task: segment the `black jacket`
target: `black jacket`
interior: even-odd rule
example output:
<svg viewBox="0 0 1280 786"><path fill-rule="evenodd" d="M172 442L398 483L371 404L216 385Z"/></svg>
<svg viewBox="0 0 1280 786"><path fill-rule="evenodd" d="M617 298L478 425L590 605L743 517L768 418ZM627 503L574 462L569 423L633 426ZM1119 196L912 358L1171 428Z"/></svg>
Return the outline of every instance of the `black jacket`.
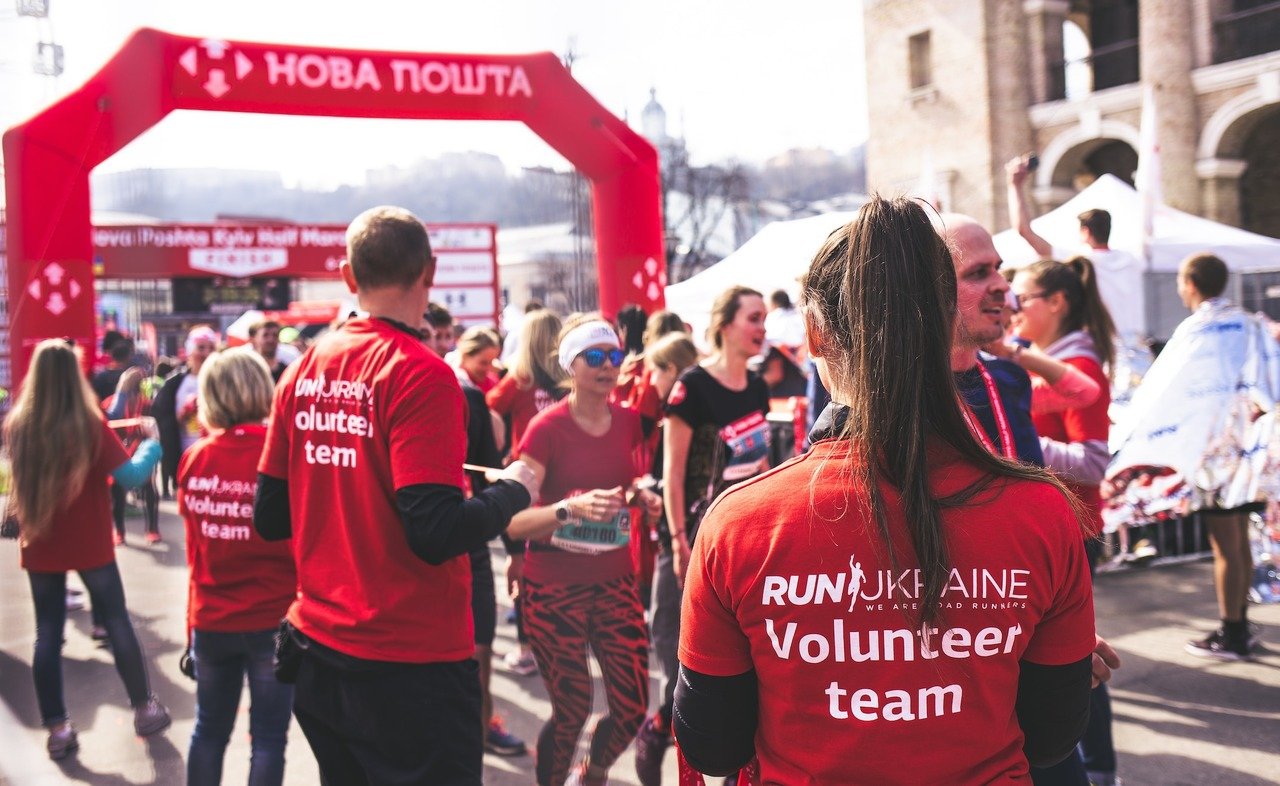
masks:
<svg viewBox="0 0 1280 786"><path fill-rule="evenodd" d="M161 462L163 475L175 477L182 451L181 431L176 414L176 398L178 389L189 372L186 366L182 366L167 378L153 401L152 412L157 424L163 454Z"/></svg>

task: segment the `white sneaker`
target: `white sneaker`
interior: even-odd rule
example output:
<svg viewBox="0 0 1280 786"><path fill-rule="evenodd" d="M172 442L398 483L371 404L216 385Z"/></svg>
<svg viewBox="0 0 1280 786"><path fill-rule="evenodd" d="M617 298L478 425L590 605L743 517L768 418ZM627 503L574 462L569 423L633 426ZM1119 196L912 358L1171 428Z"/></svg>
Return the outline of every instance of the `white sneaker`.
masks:
<svg viewBox="0 0 1280 786"><path fill-rule="evenodd" d="M537 672L538 668L535 659L530 652L522 652L518 650L514 650L509 652L503 657L502 662L504 669L520 676L528 676Z"/></svg>

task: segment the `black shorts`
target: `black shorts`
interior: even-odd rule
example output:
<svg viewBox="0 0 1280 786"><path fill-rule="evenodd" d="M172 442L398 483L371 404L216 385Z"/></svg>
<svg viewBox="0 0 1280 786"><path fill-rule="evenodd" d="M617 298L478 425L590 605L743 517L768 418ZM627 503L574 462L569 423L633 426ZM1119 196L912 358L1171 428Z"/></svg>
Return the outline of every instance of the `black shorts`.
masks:
<svg viewBox="0 0 1280 786"><path fill-rule="evenodd" d="M1263 513L1266 509L1266 503L1261 501L1248 503L1237 507L1228 509L1218 508L1208 508L1198 511L1201 515L1212 516L1245 515L1253 513Z"/></svg>
<svg viewBox="0 0 1280 786"><path fill-rule="evenodd" d="M472 596L471 600L474 628L475 644L479 646L492 646L496 635L496 625L497 621L495 581L489 547L485 545L471 553Z"/></svg>

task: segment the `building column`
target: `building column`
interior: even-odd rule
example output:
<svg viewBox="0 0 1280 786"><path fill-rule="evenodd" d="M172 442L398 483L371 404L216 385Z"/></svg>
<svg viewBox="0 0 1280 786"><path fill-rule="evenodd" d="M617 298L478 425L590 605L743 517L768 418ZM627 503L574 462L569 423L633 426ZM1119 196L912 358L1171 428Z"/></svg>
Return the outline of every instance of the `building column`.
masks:
<svg viewBox="0 0 1280 786"><path fill-rule="evenodd" d="M1212 220L1232 226L1239 227L1241 223L1240 202L1240 178L1247 166L1247 162L1236 159L1223 159L1213 158L1196 161L1195 172L1201 182L1203 216Z"/></svg>
<svg viewBox="0 0 1280 786"><path fill-rule="evenodd" d="M1140 79L1143 85L1151 87L1155 97L1157 110L1157 137L1160 150L1164 201L1175 208L1195 214L1200 214L1200 184L1194 168L1199 129L1195 94L1191 76L1195 56L1192 31L1193 11L1187 0L1139 0Z"/></svg>
<svg viewBox="0 0 1280 786"><path fill-rule="evenodd" d="M1065 98L1065 71L1063 43L1063 26L1070 8L1069 0L1023 0L1023 10L1027 18L1027 44L1031 99L1033 104L1037 104Z"/></svg>
<svg viewBox="0 0 1280 786"><path fill-rule="evenodd" d="M1005 162L1032 149L1034 139L1028 109L1032 100L1028 62L1043 59L1027 48L1027 18L1018 3L1005 0L987 0L988 87L991 137L988 177L975 194L985 204L983 209L973 211L975 217L989 229L999 231L1009 226L1006 198Z"/></svg>

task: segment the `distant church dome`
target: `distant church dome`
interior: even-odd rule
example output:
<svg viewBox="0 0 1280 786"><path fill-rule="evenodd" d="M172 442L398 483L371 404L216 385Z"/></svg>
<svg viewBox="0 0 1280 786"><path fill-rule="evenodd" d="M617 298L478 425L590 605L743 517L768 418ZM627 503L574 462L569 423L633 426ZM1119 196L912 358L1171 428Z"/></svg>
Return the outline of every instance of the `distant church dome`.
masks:
<svg viewBox="0 0 1280 786"><path fill-rule="evenodd" d="M649 101L642 110L641 121L643 135L651 142L657 144L664 142L668 139L666 127L666 113L663 107L656 101L656 89L651 88Z"/></svg>

